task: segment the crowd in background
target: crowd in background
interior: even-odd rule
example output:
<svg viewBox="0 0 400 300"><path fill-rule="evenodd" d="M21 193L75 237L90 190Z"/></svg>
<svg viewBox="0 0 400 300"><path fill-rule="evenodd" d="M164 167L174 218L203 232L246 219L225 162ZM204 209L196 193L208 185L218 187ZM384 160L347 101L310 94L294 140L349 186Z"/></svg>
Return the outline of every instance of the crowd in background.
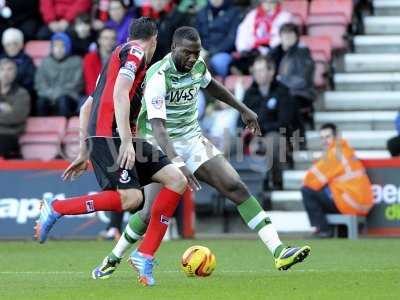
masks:
<svg viewBox="0 0 400 300"><path fill-rule="evenodd" d="M0 6L0 30L1 40L0 75L0 155L7 158L17 156L18 136L23 130L24 122L28 116L49 116L58 115L68 117L78 115L80 104L94 90L97 77L115 46L127 41L129 24L132 18L146 15L156 20L159 28L158 45L153 61L159 60L169 52L173 32L178 27L187 25L196 27L200 33L203 49L202 54L216 78L222 81L229 75L252 75L254 80L248 87L238 80L233 90L238 98L259 114L262 133L267 139L276 140L283 135L290 136L296 129L304 139L304 124L313 127L313 104L316 94L313 84L314 65L309 50L299 44L300 30L293 22L291 14L282 9L279 0L240 1L228 0L184 0L180 1L166 0L38 0L34 1L14 1ZM206 134L221 148L225 147L223 136L227 131L232 138L241 126L238 113L220 102L210 101L207 95L201 94L199 98L199 115ZM31 39L52 41L50 53L37 67L24 50L25 43ZM278 188L282 186L281 164L277 163L276 168L272 173L271 185ZM277 151L271 159L275 161L279 159ZM287 160L290 166L290 148ZM300 147L305 147L305 143L301 143ZM278 148L280 143L275 143Z"/></svg>

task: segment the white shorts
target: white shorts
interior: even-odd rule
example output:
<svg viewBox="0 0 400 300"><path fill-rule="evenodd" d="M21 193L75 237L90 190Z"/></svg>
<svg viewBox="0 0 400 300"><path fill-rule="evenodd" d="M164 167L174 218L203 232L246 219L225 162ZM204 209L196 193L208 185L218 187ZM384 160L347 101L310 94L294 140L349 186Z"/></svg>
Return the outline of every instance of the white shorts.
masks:
<svg viewBox="0 0 400 300"><path fill-rule="evenodd" d="M175 149L178 155L182 157L184 160L188 169L193 173L204 163L214 157L223 153L215 147L206 137L201 135L194 138L185 141L181 140L172 140Z"/></svg>

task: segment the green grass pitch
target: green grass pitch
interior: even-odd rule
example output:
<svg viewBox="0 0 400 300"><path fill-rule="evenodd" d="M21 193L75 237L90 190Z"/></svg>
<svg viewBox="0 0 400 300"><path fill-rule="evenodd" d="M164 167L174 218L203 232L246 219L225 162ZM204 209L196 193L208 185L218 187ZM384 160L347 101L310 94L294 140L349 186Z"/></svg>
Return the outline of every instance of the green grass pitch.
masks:
<svg viewBox="0 0 400 300"><path fill-rule="evenodd" d="M266 251L261 242L254 240L205 240L164 242L157 256L159 264L154 271L158 286L149 288L141 287L136 280L136 275L124 260L114 276L107 280L92 280L89 273L112 248L113 242L83 241L51 241L42 246L32 242L0 242L0 299L54 300L75 299L153 299L199 299L203 300L226 299L254 300L259 299L336 299L340 300L349 299L400 299L400 239L368 239L356 241L340 240L308 241L312 249L311 255L304 263L294 266L290 271L282 272L274 270L271 256ZM187 278L180 270L180 257L186 248L195 244L208 246L217 255L217 269L209 278ZM291 241L291 244L304 244L299 241Z"/></svg>

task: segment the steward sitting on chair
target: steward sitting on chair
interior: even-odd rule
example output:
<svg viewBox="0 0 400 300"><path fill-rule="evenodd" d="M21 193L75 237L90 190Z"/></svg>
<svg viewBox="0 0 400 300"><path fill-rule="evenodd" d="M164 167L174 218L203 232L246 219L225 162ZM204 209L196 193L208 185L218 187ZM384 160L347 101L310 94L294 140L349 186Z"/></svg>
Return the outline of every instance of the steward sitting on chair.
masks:
<svg viewBox="0 0 400 300"><path fill-rule="evenodd" d="M315 237L326 238L332 237L333 231L327 222L326 213L340 214L359 215L363 216L367 215L373 204L373 197L371 184L365 172L363 165L355 156L354 151L345 140L338 137L335 124L324 124L320 130L320 135L324 151L321 158L308 170L304 180L304 184L301 190L304 204L312 226L316 227Z"/></svg>

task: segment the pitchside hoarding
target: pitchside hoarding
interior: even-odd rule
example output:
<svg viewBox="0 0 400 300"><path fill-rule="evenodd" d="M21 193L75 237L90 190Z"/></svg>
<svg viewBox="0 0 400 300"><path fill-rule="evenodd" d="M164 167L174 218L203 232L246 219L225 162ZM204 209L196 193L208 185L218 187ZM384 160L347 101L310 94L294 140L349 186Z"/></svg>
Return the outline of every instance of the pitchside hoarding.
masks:
<svg viewBox="0 0 400 300"><path fill-rule="evenodd" d="M381 160L365 160L363 162L367 170L367 173L373 185L374 199L375 204L367 219L368 223L368 233L374 235L396 236L400 236L400 159L383 159Z"/></svg>
<svg viewBox="0 0 400 300"><path fill-rule="evenodd" d="M67 163L62 161L42 162L32 162L2 161L0 164L0 239L31 239L33 235L33 229L35 222L39 215L40 201L45 193L49 193L61 199L86 194L95 193L99 188L95 179L93 172L88 172L75 181L69 182L62 182L61 175ZM51 236L55 238L62 237L79 238L94 237L107 226L108 220L106 213L101 212L86 215L65 217L57 223Z"/></svg>
<svg viewBox="0 0 400 300"><path fill-rule="evenodd" d="M99 188L95 179L93 172L89 171L74 182L65 182L61 181L61 175L68 163L63 161L41 162L11 161L0 161L0 239L31 239L33 235L33 228L39 215L40 201L45 193L50 193L59 198L70 197L98 192ZM368 217L368 233L375 235L400 235L400 160L386 159L363 161L373 185L375 204ZM105 228L108 222L108 217L106 213L101 212L86 215L65 217L57 223L50 237L57 238L92 238ZM194 232L190 232L186 236L192 236ZM193 220L186 222L192 224Z"/></svg>

